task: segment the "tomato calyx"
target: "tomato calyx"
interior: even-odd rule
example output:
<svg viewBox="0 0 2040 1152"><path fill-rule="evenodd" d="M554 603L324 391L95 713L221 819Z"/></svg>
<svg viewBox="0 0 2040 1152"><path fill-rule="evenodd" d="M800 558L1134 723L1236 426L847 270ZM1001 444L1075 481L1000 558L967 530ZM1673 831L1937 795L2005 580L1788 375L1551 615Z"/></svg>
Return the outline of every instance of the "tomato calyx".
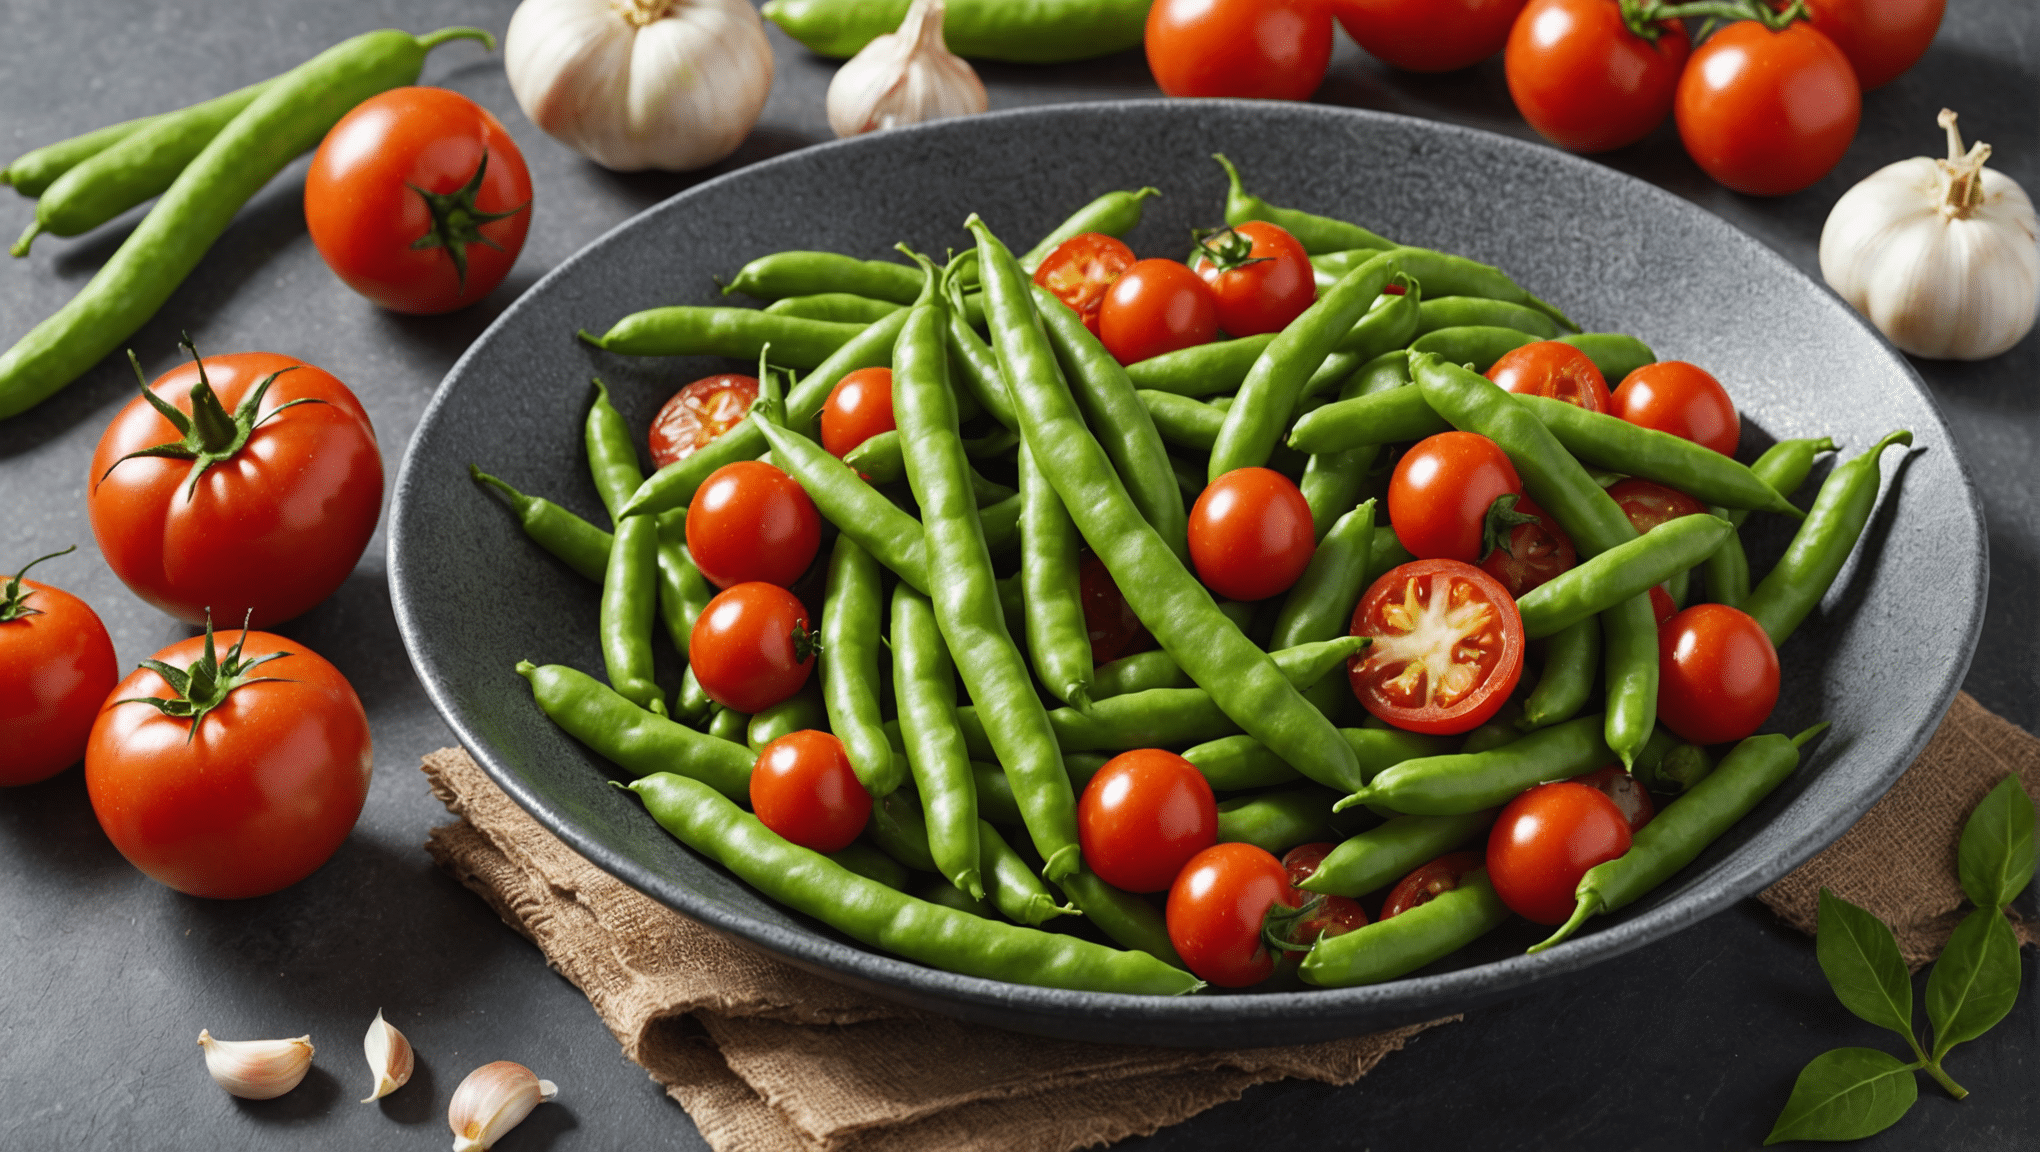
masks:
<svg viewBox="0 0 2040 1152"><path fill-rule="evenodd" d="M421 197L432 219L431 227L409 245L414 250L445 248L456 270L459 292L464 294L467 269L467 244L481 243L499 251L505 251L500 244L480 231L485 225L514 216L529 207L529 201L502 212L484 212L475 203L487 170L488 153L485 147L476 170L464 187L452 193L434 193L407 182L406 186Z"/></svg>
<svg viewBox="0 0 2040 1152"><path fill-rule="evenodd" d="M1498 548L1513 559L1516 555L1509 541L1515 527L1542 523L1538 516L1516 511L1516 505L1521 497L1514 493L1505 493L1494 500L1484 518L1482 535L1481 556L1483 561Z"/></svg>
<svg viewBox="0 0 2040 1152"><path fill-rule="evenodd" d="M187 736L187 744L193 739L200 723L207 714L223 704L231 693L246 685L269 682L285 682L285 678L248 675L258 666L293 653L280 651L244 660L242 653L248 631L245 619L241 635L223 659L217 653L212 622L208 614L203 653L185 670L153 658L143 659L139 664L161 676L178 695L169 698L134 697L117 700L116 704L139 703L154 707L166 717L192 720Z"/></svg>
<svg viewBox="0 0 2040 1152"><path fill-rule="evenodd" d="M796 623L790 635L795 663L804 664L820 655L822 651L822 644L819 631L809 628L804 624Z"/></svg>
<svg viewBox="0 0 2040 1152"><path fill-rule="evenodd" d="M98 480L102 483L119 464L139 456L188 460L194 462L184 496L187 501L193 498L198 481L209 468L233 457L245 446L253 431L286 409L302 404L323 404L328 402L318 397L304 397L281 404L258 417L261 401L277 378L293 368L285 367L263 379L232 413L228 413L209 383L203 362L187 332L179 343L195 360L199 378L189 392L193 410L189 417L152 390L132 349L128 354L144 399L178 431L181 438L134 451L114 461Z"/></svg>
<svg viewBox="0 0 2040 1152"><path fill-rule="evenodd" d="M1706 17L1709 21L1695 41L1702 39L1717 23L1750 20L1757 21L1773 32L1781 31L1795 21L1811 19L1803 0L1776 7L1754 0L1689 0L1683 3L1665 3L1660 0L1620 0L1620 9L1623 21L1630 31L1653 45L1665 30L1661 22L1681 20L1688 17Z"/></svg>
<svg viewBox="0 0 2040 1152"><path fill-rule="evenodd" d="M1314 895L1301 906L1292 907L1278 901L1271 904L1264 915L1261 939L1266 946L1278 952L1308 951L1316 942L1316 938L1302 939L1298 933L1326 903L1327 896L1321 893Z"/></svg>
<svg viewBox="0 0 2040 1152"><path fill-rule="evenodd" d="M1231 272L1253 264L1271 261L1273 257L1252 255L1253 241L1230 224L1216 229L1192 229L1194 248L1185 263L1194 268L1200 260L1208 263L1219 273Z"/></svg>
<svg viewBox="0 0 2040 1152"><path fill-rule="evenodd" d="M0 623L6 623L29 616L43 614L42 610L26 605L26 598L31 593L23 591L23 583L26 572L43 561L66 555L76 550L76 544L62 550L36 558L19 570L0 590Z"/></svg>

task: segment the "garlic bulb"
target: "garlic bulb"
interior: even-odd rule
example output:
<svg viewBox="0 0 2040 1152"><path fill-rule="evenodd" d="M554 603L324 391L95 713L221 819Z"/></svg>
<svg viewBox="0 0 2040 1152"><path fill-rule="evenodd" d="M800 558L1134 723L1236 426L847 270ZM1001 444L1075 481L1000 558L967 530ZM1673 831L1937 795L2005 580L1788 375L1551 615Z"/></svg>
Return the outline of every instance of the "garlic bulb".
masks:
<svg viewBox="0 0 2040 1152"><path fill-rule="evenodd" d="M1943 109L1938 118L1948 137L1948 160L1918 157L1890 164L1867 177L1838 199L1824 227L1818 253L1825 280L1901 349L1923 357L1975 360L1994 356L2012 347L2033 327L2040 298L2040 229L2031 200L2014 180L1984 166L1992 150L1981 142L1964 152L1953 111Z"/></svg>
<svg viewBox="0 0 2040 1152"><path fill-rule="evenodd" d="M197 1041L203 1050L209 1074L227 1093L243 1099L264 1100L275 1098L292 1090L303 1080L309 1069L314 1051L308 1035L292 1039L251 1041L219 1041L202 1029Z"/></svg>
<svg viewBox="0 0 2040 1152"><path fill-rule="evenodd" d="M477 1068L466 1077L456 1089L449 1104L448 1121L454 1135L453 1152L480 1152L489 1148L524 1119L540 1103L554 1099L559 1091L553 1082L539 1078L526 1067L511 1061L498 1061Z"/></svg>
<svg viewBox="0 0 2040 1152"><path fill-rule="evenodd" d="M970 65L947 49L943 35L944 0L914 0L897 31L875 37L836 73L825 96L829 124L840 138L895 126L986 111L988 100L984 86Z"/></svg>
<svg viewBox="0 0 2040 1152"><path fill-rule="evenodd" d="M505 67L517 102L532 122L568 146L611 169L629 171L651 168L686 171L713 163L731 153L748 134L762 111L774 74L773 56L760 18L747 0L523 0L512 16L504 41Z"/></svg>
<svg viewBox="0 0 2040 1152"><path fill-rule="evenodd" d="M364 1038L364 1053L375 1081L370 1096L359 1102L368 1103L387 1095L406 1084L413 1074L415 1066L414 1052L407 1038L386 1021L380 1009Z"/></svg>

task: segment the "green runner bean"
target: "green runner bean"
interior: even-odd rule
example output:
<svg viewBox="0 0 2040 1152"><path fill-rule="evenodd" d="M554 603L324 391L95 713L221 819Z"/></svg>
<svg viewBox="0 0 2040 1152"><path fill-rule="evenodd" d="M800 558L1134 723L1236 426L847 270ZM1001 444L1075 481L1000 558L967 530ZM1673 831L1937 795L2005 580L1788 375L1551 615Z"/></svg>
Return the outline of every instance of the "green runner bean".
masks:
<svg viewBox="0 0 2040 1152"><path fill-rule="evenodd" d="M1476 372L1486 373L1504 354L1536 341L1535 337L1511 327L1474 325L1435 329L1416 338L1411 345L1411 351L1434 353L1455 364L1471 364Z"/></svg>
<svg viewBox="0 0 2040 1152"><path fill-rule="evenodd" d="M1466 873L1456 887L1398 915L1337 936L1323 938L1307 953L1298 970L1303 982L1322 987L1343 987L1382 982L1408 973L1460 949L1507 920L1511 914L1494 891L1485 867Z"/></svg>
<svg viewBox="0 0 2040 1152"><path fill-rule="evenodd" d="M679 509L658 514L658 612L671 643L683 658L689 656L692 629L700 614L717 591L693 562L684 542L686 510Z"/></svg>
<svg viewBox="0 0 2040 1152"><path fill-rule="evenodd" d="M1427 297L1474 296L1526 305L1543 312L1569 331L1578 332L1580 327L1552 305L1533 296L1498 268L1463 257L1421 248L1396 246L1385 250L1395 254L1404 271L1424 285ZM1374 255L1366 246L1353 251L1312 254L1312 262L1321 288Z"/></svg>
<svg viewBox="0 0 2040 1152"><path fill-rule="evenodd" d="M1358 803L1377 803L1401 813L1413 815L1449 815L1498 806L1534 784L1579 776L1608 764L1614 758L1602 736L1603 718L1591 715L1529 733L1511 743L1487 751L1415 758L1385 768L1365 786L1339 802L1339 809Z"/></svg>
<svg viewBox="0 0 2040 1152"><path fill-rule="evenodd" d="M1065 241L1081 233L1095 232L1120 237L1138 225L1143 214L1143 202L1150 197L1160 197L1160 191L1152 186L1130 191L1108 191L1080 208L1042 238L1031 250L1019 257L1021 267L1031 275L1048 256Z"/></svg>
<svg viewBox="0 0 2040 1152"><path fill-rule="evenodd" d="M1208 453L1215 443L1226 418L1225 410L1186 396L1159 391L1141 390L1135 394L1149 412L1153 424L1164 441L1177 447Z"/></svg>
<svg viewBox="0 0 2040 1152"><path fill-rule="evenodd" d="M1323 454L1423 439L1451 429L1451 424L1435 412L1420 389L1393 386L1381 391L1367 391L1331 403L1299 417L1286 440L1290 447L1303 452ZM1373 381L1393 380L1392 374L1373 374ZM1404 352L1392 352L1385 355L1407 362Z"/></svg>
<svg viewBox="0 0 2040 1152"><path fill-rule="evenodd" d="M1539 340L1553 340L1559 333L1559 328L1547 314L1526 306L1478 296L1435 296L1421 302L1419 323L1411 338L1441 329L1475 326L1509 329L1532 336Z"/></svg>
<svg viewBox="0 0 2040 1152"><path fill-rule="evenodd" d="M1804 515L1776 490L1757 477L1748 467L1690 440L1545 397L1525 396L1520 399L1566 449L1582 462L1670 486L1707 504L1776 512L1797 519Z"/></svg>
<svg viewBox="0 0 2040 1152"><path fill-rule="evenodd" d="M1074 525L1057 495L1023 444L1019 452L1019 478L1022 490L1021 575L1024 600L1024 627L1037 678L1060 700L1081 710L1089 707L1094 665L1079 581L1080 542Z"/></svg>
<svg viewBox="0 0 2040 1152"><path fill-rule="evenodd" d="M768 343L780 364L808 370L820 365L868 326L821 321L736 307L670 306L644 310L622 317L599 336L584 329L577 334L585 342L614 354L636 356L717 356L754 360Z"/></svg>
<svg viewBox="0 0 2040 1152"><path fill-rule="evenodd" d="M1121 947L1138 951L1179 969L1186 967L1171 943L1162 911L1142 897L1111 886L1085 867L1059 881L1058 886L1090 923Z"/></svg>
<svg viewBox="0 0 2040 1152"><path fill-rule="evenodd" d="M1146 0L1045 0L1027 5L991 0L951 0L941 25L948 49L962 56L1027 64L1061 63L1112 54L1141 44L1147 13ZM770 0L759 12L820 56L852 57L874 38L898 30L909 8L909 0Z"/></svg>
<svg viewBox="0 0 2040 1152"><path fill-rule="evenodd" d="M1284 599L1268 645L1273 651L1309 642L1331 639L1348 631L1352 613L1363 589L1374 530L1376 503L1370 499L1338 519L1323 537L1305 569Z"/></svg>
<svg viewBox="0 0 2040 1152"><path fill-rule="evenodd" d="M1194 398L1235 392L1244 381L1251 368L1275 337L1275 332L1195 345L1127 365L1126 373L1136 388Z"/></svg>
<svg viewBox="0 0 2040 1152"><path fill-rule="evenodd" d="M1341 841L1298 887L1311 892L1357 897L1392 884L1422 864L1470 843L1486 833L1499 810L1491 808L1468 813L1440 816L1401 815Z"/></svg>
<svg viewBox="0 0 2040 1152"><path fill-rule="evenodd" d="M156 122L177 113L170 112L124 121L34 149L21 155L0 171L0 185L12 185L21 196L35 198L71 168Z"/></svg>
<svg viewBox="0 0 2040 1152"><path fill-rule="evenodd" d="M711 736L748 747L749 716L727 708L717 708L713 714L706 732Z"/></svg>
<svg viewBox="0 0 2040 1152"><path fill-rule="evenodd" d="M1213 158L1225 169L1229 184L1225 213L1226 223L1234 226L1257 220L1273 223L1290 232L1310 255L1358 249L1385 249L1394 247L1394 243L1369 230L1347 222L1298 210L1278 207L1244 191L1238 170L1224 154L1214 154Z"/></svg>
<svg viewBox="0 0 2040 1152"><path fill-rule="evenodd" d="M601 682L577 670L559 665L536 666L527 661L515 667L529 682L539 707L570 736L636 777L661 772L677 772L701 781L730 798L748 802L750 776L756 757L746 745L718 739L642 709Z"/></svg>
<svg viewBox="0 0 2040 1152"><path fill-rule="evenodd" d="M939 631L933 605L924 594L903 583L895 588L890 612L894 694L899 713L898 726L904 761L909 765L928 820L931 855L951 884L978 897L983 893L978 825L983 789L977 785L956 714L956 673ZM1004 797L1011 804L1010 784Z"/></svg>
<svg viewBox="0 0 2040 1152"><path fill-rule="evenodd" d="M606 570L612 542L611 534L549 500L524 494L507 483L470 465L471 478L496 492L515 514L528 537L586 579L600 582Z"/></svg>
<svg viewBox="0 0 2040 1152"><path fill-rule="evenodd" d="M744 743L755 753L762 752L764 746L781 737L798 731L811 730L827 731L829 727L826 706L819 692L810 684L794 695L751 716L746 727Z"/></svg>
<svg viewBox="0 0 2040 1152"><path fill-rule="evenodd" d="M821 643L818 669L831 730L842 742L854 773L874 797L884 796L900 786L908 766L894 757L881 727L878 669L883 597L879 564L847 534L838 536L828 561L823 608L820 621Z"/></svg>
<svg viewBox="0 0 2040 1152"><path fill-rule="evenodd" d="M1806 479L1818 454L1836 450L1833 441L1826 437L1782 441L1767 449L1751 466L1751 471L1780 494L1789 497ZM1750 594L1750 576L1748 562L1738 535L1732 534L1704 565L1709 600L1742 609ZM1739 529L1750 513L1746 510L1710 506L1709 511L1728 520Z"/></svg>
<svg viewBox="0 0 2040 1152"><path fill-rule="evenodd" d="M1013 849L990 823L981 820L979 824L980 860L986 898L999 913L1014 923L1037 926L1057 916L1073 914L1078 910L1072 905L1058 905L1053 895L1018 852Z"/></svg>
<svg viewBox="0 0 2040 1152"><path fill-rule="evenodd" d="M885 260L865 260L833 252L792 250L765 255L746 263L722 290L724 295L739 292L768 301L822 293L844 293L903 306L912 304L921 292L924 277L916 267Z"/></svg>
<svg viewBox="0 0 2040 1152"><path fill-rule="evenodd" d="M1218 803L1217 842L1242 842L1256 845L1278 857L1298 845L1338 838L1329 823L1330 807L1337 795L1317 784L1307 784L1299 787L1225 800Z"/></svg>
<svg viewBox="0 0 2040 1152"><path fill-rule="evenodd" d="M1728 521L1704 513L1675 518L1641 535L1586 559L1516 599L1526 639L1546 638L1611 608L1705 561L1735 529Z"/></svg>
<svg viewBox="0 0 2040 1152"><path fill-rule="evenodd" d="M1763 627L1775 645L1781 645L1819 604L1848 559L1875 506L1882 477L1880 459L1885 449L1895 444L1911 446L1913 438L1909 430L1892 431L1862 455L1837 465L1823 483L1813 505L1784 555L1752 592L1744 610Z"/></svg>
<svg viewBox="0 0 2040 1152"><path fill-rule="evenodd" d="M1586 354L1601 373L1606 384L1612 391L1635 369L1656 362L1655 354L1645 343L1634 337L1617 333L1579 333L1559 337L1559 342L1571 345Z"/></svg>
<svg viewBox="0 0 2040 1152"><path fill-rule="evenodd" d="M1528 731L1571 719L1585 706L1598 675L1603 643L1598 617L1589 617L1553 634L1546 642L1544 665L1535 686L1524 702L1520 726Z"/></svg>
<svg viewBox="0 0 2040 1152"><path fill-rule="evenodd" d="M763 309L764 313L832 322L865 325L878 321L901 309L903 305L854 293L833 291L807 295L785 297L775 301Z"/></svg>

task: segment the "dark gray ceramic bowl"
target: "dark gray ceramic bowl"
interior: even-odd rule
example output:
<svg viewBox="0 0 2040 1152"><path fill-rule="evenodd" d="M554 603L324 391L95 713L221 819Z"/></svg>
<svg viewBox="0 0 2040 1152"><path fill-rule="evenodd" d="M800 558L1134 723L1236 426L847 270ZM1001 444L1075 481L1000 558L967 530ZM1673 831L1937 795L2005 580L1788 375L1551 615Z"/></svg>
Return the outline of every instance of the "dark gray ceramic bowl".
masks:
<svg viewBox="0 0 2040 1152"><path fill-rule="evenodd" d="M1182 101L1067 106L973 117L812 148L701 184L615 229L536 284L475 343L442 384L406 453L392 515L390 570L398 622L420 677L459 738L504 790L577 851L653 898L800 967L913 1006L1033 1033L1093 1040L1188 1045L1268 1045L1316 1040L1458 1011L1595 964L1692 925L1773 881L1833 840L1884 792L1926 741L1966 670L1981 622L1987 549L1978 506L1941 418L1908 364L1846 306L1755 240L1655 187L1541 146L1413 119L1312 106ZM1895 426L1914 430L1916 450L1885 456L1886 489L1857 557L1784 653L1784 691L1771 728L1790 732L1823 717L1835 726L1786 785L1660 892L1539 956L1521 952L1543 933L1518 923L1429 971L1366 989L1164 999L1065 992L950 975L864 949L779 908L666 836L630 795L607 784L615 771L551 725L512 668L522 658L600 671L594 589L535 549L465 474L471 460L591 517L601 512L585 469L580 428L595 373L638 429L677 385L729 365L709 360L628 360L592 351L573 337L649 305L721 303L712 279L767 251L810 247L884 258L900 239L933 253L970 243L960 224L974 210L1018 250L1101 191L1153 184L1165 192L1128 240L1141 254L1180 254L1192 227L1220 220L1224 183L1209 153L1220 148L1239 162L1253 190L1285 204L1355 220L1402 241L1460 252L1501 266L1590 329L1633 332L1668 357L1702 362L1726 384L1745 414L1744 459L1780 437L1830 434L1852 454ZM1755 570L1766 571L1790 532L1782 518L1759 516L1748 532Z"/></svg>

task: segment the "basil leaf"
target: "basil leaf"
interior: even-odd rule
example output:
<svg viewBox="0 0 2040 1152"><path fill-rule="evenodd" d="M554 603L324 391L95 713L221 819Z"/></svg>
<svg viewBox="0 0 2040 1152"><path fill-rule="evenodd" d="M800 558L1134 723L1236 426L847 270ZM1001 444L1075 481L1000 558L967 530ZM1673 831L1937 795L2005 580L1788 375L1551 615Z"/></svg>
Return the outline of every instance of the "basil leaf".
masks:
<svg viewBox="0 0 2040 1152"><path fill-rule="evenodd" d="M1880 1050L1847 1046L1821 1054L1802 1070L1787 1102L1764 1143L1768 1145L1788 1140L1855 1140L1878 1133L1902 1118L1916 1100L1919 1089L1911 1066Z"/></svg>
<svg viewBox="0 0 2040 1152"><path fill-rule="evenodd" d="M2033 877L2035 866L2035 809L2017 774L2009 775L1981 801L1964 826L1959 845L1959 877L1964 891L1977 907L1999 908L2011 902Z"/></svg>
<svg viewBox="0 0 2040 1152"><path fill-rule="evenodd" d="M1926 987L1926 1009L1933 1028L1933 1058L1937 1063L1954 1045L1974 1039L1999 1022L2014 1006L2022 979L2018 941L2008 921L1996 907L1978 907L1961 921L1933 968Z"/></svg>
<svg viewBox="0 0 2040 1152"><path fill-rule="evenodd" d="M1817 959L1839 999L1852 1013L1873 1024L1894 1031L1917 1047L1912 1030L1912 991L1909 973L1902 960L1892 930L1873 914L1837 896L1824 886L1820 891L1816 939Z"/></svg>

